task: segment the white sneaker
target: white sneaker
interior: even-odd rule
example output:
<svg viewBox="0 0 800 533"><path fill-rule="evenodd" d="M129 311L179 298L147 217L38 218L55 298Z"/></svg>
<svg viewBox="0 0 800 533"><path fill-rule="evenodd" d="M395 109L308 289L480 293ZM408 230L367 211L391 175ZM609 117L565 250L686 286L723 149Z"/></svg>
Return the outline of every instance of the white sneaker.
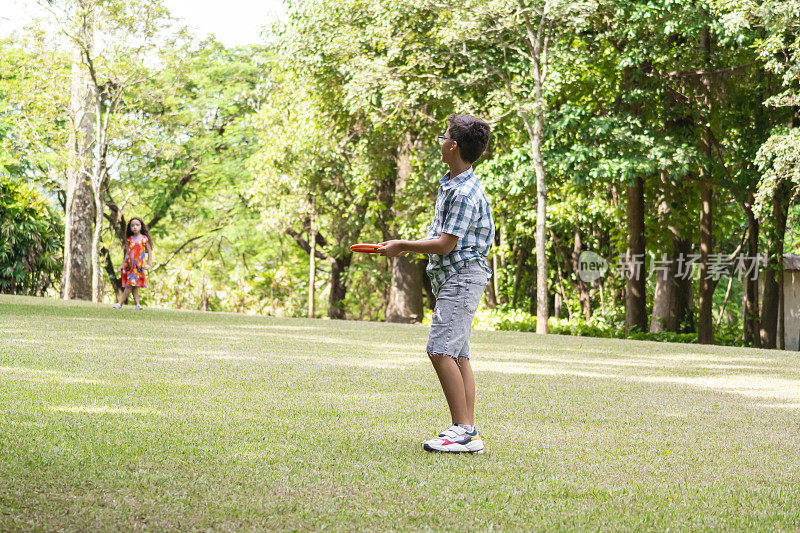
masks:
<svg viewBox="0 0 800 533"><path fill-rule="evenodd" d="M118 310L122 308L121 307L120 304L114 304L112 307L112 309Z"/></svg>
<svg viewBox="0 0 800 533"><path fill-rule="evenodd" d="M423 449L427 451L447 453L476 453L480 454L484 452L484 445L479 431L476 426L471 433L464 428L455 424L436 437L423 441L422 445Z"/></svg>

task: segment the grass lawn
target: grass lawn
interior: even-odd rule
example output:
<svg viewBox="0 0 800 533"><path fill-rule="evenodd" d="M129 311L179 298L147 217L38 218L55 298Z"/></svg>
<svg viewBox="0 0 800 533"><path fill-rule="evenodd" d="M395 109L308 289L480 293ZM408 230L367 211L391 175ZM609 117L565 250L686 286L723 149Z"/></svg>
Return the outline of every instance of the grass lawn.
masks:
<svg viewBox="0 0 800 533"><path fill-rule="evenodd" d="M472 352L478 390L478 422L489 450L485 455L453 456L425 453L419 442L450 425L445 402L424 351L427 329L415 326L131 309L115 312L109 306L0 295L0 530L247 529L590 530L800 529L800 353L483 331L473 333Z"/></svg>

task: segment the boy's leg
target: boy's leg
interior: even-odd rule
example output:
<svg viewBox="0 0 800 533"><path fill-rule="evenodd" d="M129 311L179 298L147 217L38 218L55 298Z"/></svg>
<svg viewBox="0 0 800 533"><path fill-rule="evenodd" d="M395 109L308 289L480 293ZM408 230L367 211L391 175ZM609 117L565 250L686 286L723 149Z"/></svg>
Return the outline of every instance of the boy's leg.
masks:
<svg viewBox="0 0 800 533"><path fill-rule="evenodd" d="M436 371L450 410L453 424L459 424L474 425L470 418L468 403L468 397L465 391L465 384L462 373L456 360L448 355L438 354L428 354ZM474 408L474 382L472 386L473 410ZM462 358L462 364L465 359L466 358Z"/></svg>
<svg viewBox="0 0 800 533"><path fill-rule="evenodd" d="M459 357L459 368L465 395L466 405L467 425L474 426L475 394L475 383L473 373L469 359L465 357Z"/></svg>

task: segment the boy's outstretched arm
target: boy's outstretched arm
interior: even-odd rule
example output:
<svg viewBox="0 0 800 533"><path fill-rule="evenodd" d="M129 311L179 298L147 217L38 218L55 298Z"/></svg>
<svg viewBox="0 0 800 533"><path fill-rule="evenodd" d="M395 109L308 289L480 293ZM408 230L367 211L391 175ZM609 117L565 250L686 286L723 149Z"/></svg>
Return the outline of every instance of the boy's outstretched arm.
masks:
<svg viewBox="0 0 800 533"><path fill-rule="evenodd" d="M422 239L413 241L401 240L392 240L382 243L383 247L376 249L382 255L389 257L396 257L408 252L430 254L447 255L453 250L457 243L458 237L452 234L442 233L437 239Z"/></svg>

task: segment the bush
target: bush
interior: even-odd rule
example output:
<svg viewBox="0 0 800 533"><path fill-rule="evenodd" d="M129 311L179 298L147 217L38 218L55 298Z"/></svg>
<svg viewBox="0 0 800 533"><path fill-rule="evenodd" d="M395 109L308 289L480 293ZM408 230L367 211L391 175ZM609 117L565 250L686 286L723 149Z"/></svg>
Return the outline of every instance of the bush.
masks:
<svg viewBox="0 0 800 533"><path fill-rule="evenodd" d="M18 294L41 295L49 288L60 282L62 263L62 241L63 225L57 213L43 198L41 194L18 180L0 174L0 292Z"/></svg>
<svg viewBox="0 0 800 533"><path fill-rule="evenodd" d="M626 336L624 328L620 321L624 315L617 313L611 316L605 317L599 314L592 316L588 322L580 315L572 319L556 319L551 317L548 321L549 334L607 338L614 338L662 342L685 343L697 343L698 338L696 333L683 333L663 332L659 333L641 332L633 332ZM495 309L480 308L476 314L473 324L474 329L501 331L513 331L536 332L536 316L520 310L499 308ZM735 328L723 328L715 338L715 344L730 346L746 346ZM426 315L426 323L430 325L430 316Z"/></svg>

